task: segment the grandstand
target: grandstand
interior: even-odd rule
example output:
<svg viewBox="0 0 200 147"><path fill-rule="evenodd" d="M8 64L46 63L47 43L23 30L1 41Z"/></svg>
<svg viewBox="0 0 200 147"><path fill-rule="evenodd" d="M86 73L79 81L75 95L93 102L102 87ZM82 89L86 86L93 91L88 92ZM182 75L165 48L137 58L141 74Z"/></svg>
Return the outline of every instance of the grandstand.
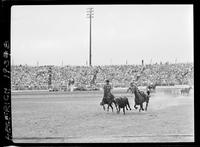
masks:
<svg viewBox="0 0 200 147"><path fill-rule="evenodd" d="M51 81L52 87L53 87L59 90L67 90L68 86L69 79L74 78L75 82L75 87L89 87L93 86L97 87L101 87L106 78L110 80L114 87L127 87L131 81L137 81L138 86L145 86L151 82L156 82L160 85L184 85L182 84L192 85L194 78L193 63L180 63L172 64L166 63L164 64L160 64L138 65L118 65L96 66L90 67L86 66L39 66L17 65L11 66L11 82L12 90L48 90L49 76L49 67L51 67L52 73Z"/></svg>

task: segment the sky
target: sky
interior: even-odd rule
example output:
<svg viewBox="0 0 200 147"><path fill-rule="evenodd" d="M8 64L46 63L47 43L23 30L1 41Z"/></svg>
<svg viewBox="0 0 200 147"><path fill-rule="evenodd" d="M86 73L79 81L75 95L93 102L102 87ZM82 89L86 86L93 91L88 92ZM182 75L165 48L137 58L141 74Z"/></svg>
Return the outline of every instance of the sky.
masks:
<svg viewBox="0 0 200 147"><path fill-rule="evenodd" d="M134 64L140 64L143 59L145 64L165 62L193 62L193 5L51 5L45 6L35 5L27 6L13 6L11 9L11 56L12 64L18 65L20 64L25 65L25 64L34 66L39 65L86 65L89 61L89 20L87 17L87 8L93 7L94 11L94 18L92 18L92 24L91 28L92 32L92 65L113 65Z"/></svg>

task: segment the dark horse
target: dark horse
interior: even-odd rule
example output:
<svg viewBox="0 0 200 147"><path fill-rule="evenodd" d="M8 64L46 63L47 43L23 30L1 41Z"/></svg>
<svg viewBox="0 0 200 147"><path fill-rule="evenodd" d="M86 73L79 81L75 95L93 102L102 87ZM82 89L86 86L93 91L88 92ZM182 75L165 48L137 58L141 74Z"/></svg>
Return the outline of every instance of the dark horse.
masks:
<svg viewBox="0 0 200 147"><path fill-rule="evenodd" d="M148 95L142 91L140 91L134 84L131 88L130 86L127 91L131 90L131 91L135 96L135 103L134 108L137 109L136 105L140 105L140 107L139 111L143 110L144 111L143 107L143 103L146 102L145 112L146 110L147 112L147 109L149 101L150 95Z"/></svg>
<svg viewBox="0 0 200 147"><path fill-rule="evenodd" d="M125 115L125 107L127 111L129 107L130 111L131 110L129 102L127 97L123 96L124 97L118 97L114 99L116 103L117 107L118 108L117 113L120 113L120 108L122 108Z"/></svg>
<svg viewBox="0 0 200 147"><path fill-rule="evenodd" d="M117 111L117 106L115 100L114 101L114 96L112 95L113 96L105 97L101 100L103 101L99 103L101 104L99 105L103 106L104 111L105 110L105 106L103 105L107 104L108 105L107 110L108 111L109 111L109 107L111 107L113 113L113 110L112 103L114 103Z"/></svg>

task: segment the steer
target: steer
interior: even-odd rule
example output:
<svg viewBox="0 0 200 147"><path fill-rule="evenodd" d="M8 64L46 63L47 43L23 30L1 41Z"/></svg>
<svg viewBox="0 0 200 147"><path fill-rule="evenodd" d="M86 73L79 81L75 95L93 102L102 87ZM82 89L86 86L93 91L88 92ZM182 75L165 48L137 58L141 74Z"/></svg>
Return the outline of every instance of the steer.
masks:
<svg viewBox="0 0 200 147"><path fill-rule="evenodd" d="M120 113L120 109L123 108L123 111L125 115L125 106L127 111L128 110L127 105L131 111L131 109L129 103L128 98L124 96L125 97L116 97L114 100L118 109L117 112L118 113Z"/></svg>

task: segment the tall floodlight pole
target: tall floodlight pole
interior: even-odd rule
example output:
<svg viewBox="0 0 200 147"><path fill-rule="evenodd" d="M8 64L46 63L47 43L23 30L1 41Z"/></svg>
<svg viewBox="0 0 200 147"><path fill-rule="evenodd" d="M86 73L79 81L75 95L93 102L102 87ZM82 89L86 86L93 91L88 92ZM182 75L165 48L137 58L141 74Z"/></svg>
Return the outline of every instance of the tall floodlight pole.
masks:
<svg viewBox="0 0 200 147"><path fill-rule="evenodd" d="M91 51L91 31L92 33L91 27L92 23L92 19L94 16L94 12L93 14L94 10L93 8L87 8L87 18L91 19L90 20L90 33L89 31L90 36L89 39L90 37L89 42L89 66L92 66L92 61L91 63L92 59L91 61L92 56Z"/></svg>

